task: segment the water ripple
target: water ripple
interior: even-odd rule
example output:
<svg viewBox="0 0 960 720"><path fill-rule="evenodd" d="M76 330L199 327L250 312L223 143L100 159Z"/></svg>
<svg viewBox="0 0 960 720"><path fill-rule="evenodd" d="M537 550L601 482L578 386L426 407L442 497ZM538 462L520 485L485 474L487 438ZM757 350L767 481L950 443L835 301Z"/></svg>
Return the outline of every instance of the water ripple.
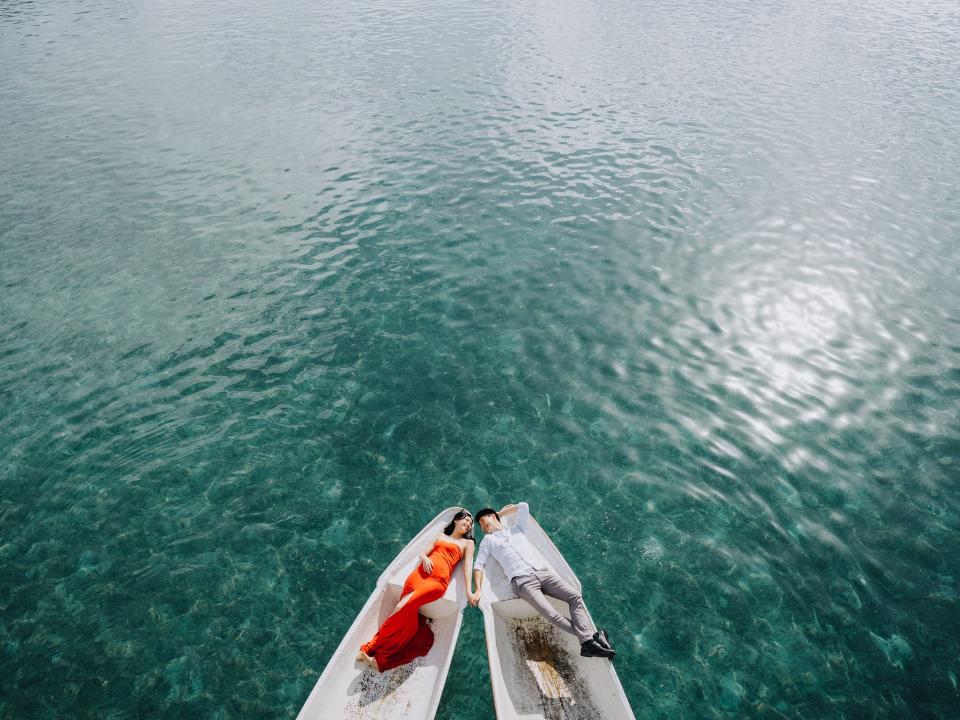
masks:
<svg viewBox="0 0 960 720"><path fill-rule="evenodd" d="M960 16L945 3L817 4L471 2L146 4L124 0L81 0L72 4L9 2L0 7L0 166L0 593L3 682L0 715L180 714L230 716L294 714L379 571L422 521L418 508L461 502L478 506L525 498L580 573L593 613L620 632L621 679L635 708L670 716L944 716L956 702L956 541L960 511L954 478L960 462L957 151ZM489 718L493 707L468 679L482 673L482 653L460 653L439 714ZM463 646L477 646L480 627L467 619Z"/></svg>

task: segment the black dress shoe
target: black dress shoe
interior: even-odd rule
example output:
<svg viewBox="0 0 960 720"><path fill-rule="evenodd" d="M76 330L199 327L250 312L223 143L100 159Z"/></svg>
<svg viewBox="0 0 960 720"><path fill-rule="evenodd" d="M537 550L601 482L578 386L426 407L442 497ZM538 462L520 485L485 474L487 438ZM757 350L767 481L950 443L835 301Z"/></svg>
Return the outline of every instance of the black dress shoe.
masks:
<svg viewBox="0 0 960 720"><path fill-rule="evenodd" d="M612 646L609 641L606 631L602 629L593 634L593 639L600 645L605 648L612 651L613 650Z"/></svg>
<svg viewBox="0 0 960 720"><path fill-rule="evenodd" d="M599 644L596 640L591 639L581 644L581 650L580 655L584 657L598 657L611 659L615 656L615 652L606 648Z"/></svg>

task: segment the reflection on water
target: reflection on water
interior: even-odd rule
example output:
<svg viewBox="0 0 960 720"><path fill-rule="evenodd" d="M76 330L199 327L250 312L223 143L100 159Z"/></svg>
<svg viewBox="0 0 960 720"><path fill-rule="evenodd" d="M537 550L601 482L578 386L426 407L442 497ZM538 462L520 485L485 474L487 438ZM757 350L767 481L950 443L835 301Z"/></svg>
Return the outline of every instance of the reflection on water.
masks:
<svg viewBox="0 0 960 720"><path fill-rule="evenodd" d="M294 716L384 566L439 505L498 506L524 497L579 574L593 614L616 635L618 671L638 716L947 717L955 706L960 660L957 567L960 363L957 43L960 17L943 1L871 5L561 2L205 3L5 2L0 15L0 443L0 716L118 715ZM479 616L468 614L438 717L491 718Z"/></svg>

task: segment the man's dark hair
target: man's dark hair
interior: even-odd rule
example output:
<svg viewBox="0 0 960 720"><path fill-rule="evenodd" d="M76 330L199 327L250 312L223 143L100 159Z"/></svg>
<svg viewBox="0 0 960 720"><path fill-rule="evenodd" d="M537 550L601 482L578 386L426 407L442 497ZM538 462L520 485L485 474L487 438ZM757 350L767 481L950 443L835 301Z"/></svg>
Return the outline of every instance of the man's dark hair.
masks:
<svg viewBox="0 0 960 720"><path fill-rule="evenodd" d="M479 524L480 519L485 516L493 514L499 522L500 520L500 516L494 509L490 508L484 508L477 512L474 517L476 522Z"/></svg>

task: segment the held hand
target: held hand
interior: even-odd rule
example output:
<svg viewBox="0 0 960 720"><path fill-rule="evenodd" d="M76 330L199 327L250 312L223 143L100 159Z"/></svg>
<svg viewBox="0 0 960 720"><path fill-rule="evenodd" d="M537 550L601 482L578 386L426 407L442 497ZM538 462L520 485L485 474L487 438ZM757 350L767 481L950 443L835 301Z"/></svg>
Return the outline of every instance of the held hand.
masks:
<svg viewBox="0 0 960 720"><path fill-rule="evenodd" d="M426 555L421 555L421 564L423 569L427 574L431 574L433 569L433 564L431 559Z"/></svg>
<svg viewBox="0 0 960 720"><path fill-rule="evenodd" d="M478 607L480 597L479 593L473 592L475 593L468 592L467 595L469 604L474 607Z"/></svg>

